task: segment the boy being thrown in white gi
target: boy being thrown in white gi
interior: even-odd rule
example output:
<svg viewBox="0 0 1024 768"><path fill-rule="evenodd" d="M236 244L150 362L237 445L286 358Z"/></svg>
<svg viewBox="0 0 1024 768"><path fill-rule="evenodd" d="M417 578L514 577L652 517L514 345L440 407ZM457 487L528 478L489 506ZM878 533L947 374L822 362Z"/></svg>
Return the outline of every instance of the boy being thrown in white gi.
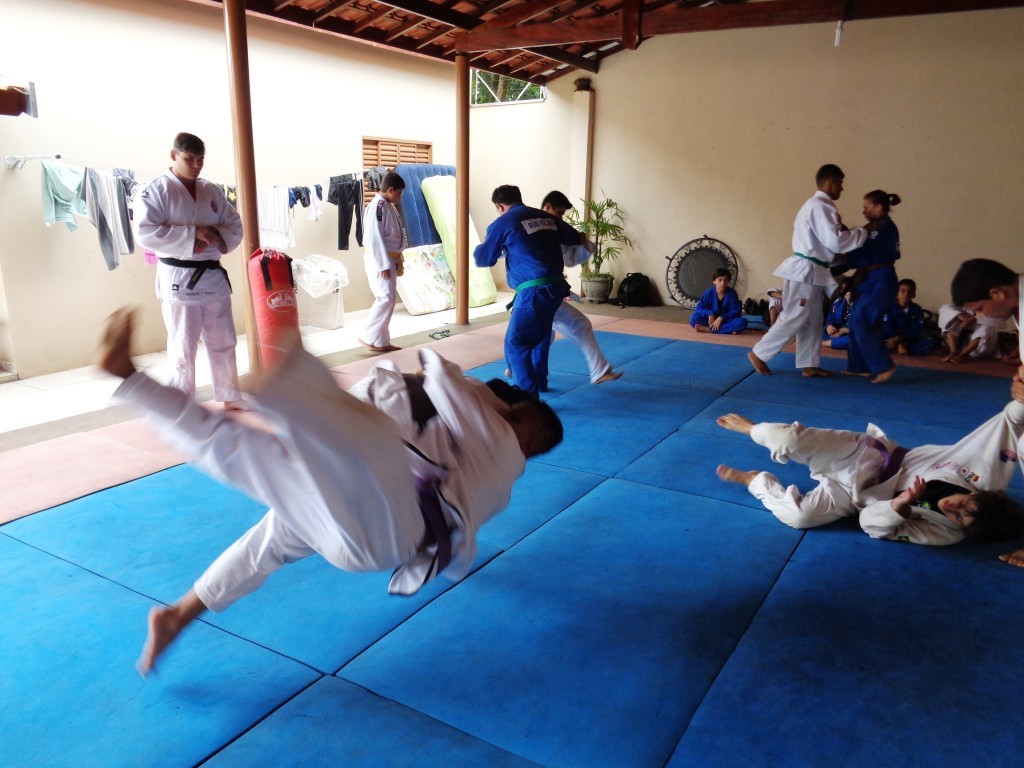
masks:
<svg viewBox="0 0 1024 768"><path fill-rule="evenodd" d="M460 369L426 348L419 355L424 370L415 387L394 370L376 372L375 400L390 407L387 414L339 389L327 369L294 339L274 370L260 381L253 395L256 405L274 428L274 433L244 425L222 412L211 412L180 391L164 386L135 370L129 353L133 322L131 311L121 310L108 319L101 346L100 368L124 379L114 396L144 409L164 439L191 458L199 469L270 506L263 519L223 552L176 604L150 610L148 639L137 666L144 675L180 632L206 609L221 611L256 589L279 567L316 553L341 570L361 572L394 570L388 592L410 595L440 573L455 581L465 576L475 557L477 528L507 507L514 481L525 471L525 459L548 451L562 440L562 426L555 412L535 398L500 398L484 383L465 377ZM403 440L403 435L415 436L415 446Z"/></svg>
<svg viewBox="0 0 1024 768"><path fill-rule="evenodd" d="M716 420L723 428L749 435L753 441L768 448L774 461L785 464L790 458L807 466L819 486L805 495L794 486L784 487L772 473L754 470L742 471L721 464L716 471L722 480L742 484L781 521L797 530L818 527L858 513L861 528L872 537L932 545L952 545L966 538L983 543L1004 541L1024 534L1024 521L1017 506L1004 492L1018 466L1017 443L1024 431L1024 383L1015 380L1011 388L1012 401L999 413L952 446L927 445L908 450L897 445L872 424L866 433L805 427L798 423L755 423L737 414L726 414Z"/></svg>

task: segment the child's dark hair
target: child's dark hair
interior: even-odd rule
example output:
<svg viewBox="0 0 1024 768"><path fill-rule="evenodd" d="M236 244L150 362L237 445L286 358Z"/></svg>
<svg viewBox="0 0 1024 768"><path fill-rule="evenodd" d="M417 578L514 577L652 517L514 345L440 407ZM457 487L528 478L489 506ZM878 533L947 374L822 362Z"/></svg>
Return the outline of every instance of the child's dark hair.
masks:
<svg viewBox="0 0 1024 768"><path fill-rule="evenodd" d="M817 187L821 187L825 182L830 180L843 181L845 177L844 173L837 165L831 164L825 164L818 169L815 179Z"/></svg>
<svg viewBox="0 0 1024 768"><path fill-rule="evenodd" d="M712 281L713 281L721 277L727 277L731 282L732 278L732 274L730 270L726 268L718 268L713 271L712 277Z"/></svg>
<svg viewBox="0 0 1024 768"><path fill-rule="evenodd" d="M392 171L385 174L380 183L380 191L386 191L389 189L404 190L406 186L404 179L398 174Z"/></svg>
<svg viewBox="0 0 1024 768"><path fill-rule="evenodd" d="M865 194L864 199L869 200L874 204L882 206L885 213L888 214L892 206L895 206L901 203L901 199L899 195L885 192L884 190L877 189Z"/></svg>
<svg viewBox="0 0 1024 768"><path fill-rule="evenodd" d="M906 285L915 293L917 289L916 281L912 279L908 278L903 278L898 283L898 287Z"/></svg>
<svg viewBox="0 0 1024 768"><path fill-rule="evenodd" d="M197 155L205 155L205 144L199 137L193 134L185 132L180 132L175 137L173 145L174 150L180 152L188 152Z"/></svg>
<svg viewBox="0 0 1024 768"><path fill-rule="evenodd" d="M994 288L1011 285L1017 285L1018 279L1017 273L999 262L990 259L978 258L963 262L951 282L951 291L952 301L956 306L963 307L966 303L986 300L990 298L989 291Z"/></svg>
<svg viewBox="0 0 1024 768"><path fill-rule="evenodd" d="M559 191L555 190L548 193L542 201L541 208L548 206L556 209L561 208L570 209L573 207L567 196Z"/></svg>
<svg viewBox="0 0 1024 768"><path fill-rule="evenodd" d="M1024 517L1019 506L1004 491L979 491L972 494L975 509L972 522L964 529L966 537L974 542L984 544L1001 542L1020 537L1024 531Z"/></svg>
<svg viewBox="0 0 1024 768"><path fill-rule="evenodd" d="M518 186L510 185L501 185L493 190L491 202L495 204L512 205L523 203L521 191Z"/></svg>
<svg viewBox="0 0 1024 768"><path fill-rule="evenodd" d="M500 399L511 405L523 405L533 410L536 416L536 427L530 435L533 449L531 456L539 455L548 452L562 442L564 435L564 429L560 419L553 409L538 398L501 379L493 379L486 382L486 386Z"/></svg>

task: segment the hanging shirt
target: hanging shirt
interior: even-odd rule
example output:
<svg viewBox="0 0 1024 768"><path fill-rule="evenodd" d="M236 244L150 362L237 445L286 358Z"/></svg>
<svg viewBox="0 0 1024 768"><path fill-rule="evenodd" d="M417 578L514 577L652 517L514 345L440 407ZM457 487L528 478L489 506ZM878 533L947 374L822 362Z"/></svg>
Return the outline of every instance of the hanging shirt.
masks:
<svg viewBox="0 0 1024 768"><path fill-rule="evenodd" d="M50 226L57 222L64 222L70 231L75 231L78 226L74 214L86 215L86 207L79 195L84 178L85 169L79 166L74 166L59 160L43 159L41 163L42 171L42 199L45 225Z"/></svg>

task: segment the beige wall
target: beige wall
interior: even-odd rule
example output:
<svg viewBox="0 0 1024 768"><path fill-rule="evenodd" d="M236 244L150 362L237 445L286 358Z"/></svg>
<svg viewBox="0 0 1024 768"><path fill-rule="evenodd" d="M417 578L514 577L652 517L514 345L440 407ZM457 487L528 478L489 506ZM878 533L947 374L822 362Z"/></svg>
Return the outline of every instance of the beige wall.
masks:
<svg viewBox="0 0 1024 768"><path fill-rule="evenodd" d="M208 144L204 178L232 184L235 178L223 16L221 9L161 0L0 0L0 16L11 33L0 50L0 73L13 83L35 81L39 97L39 119L0 117L0 147L5 155L61 153L65 159L107 170L119 165L149 179L166 169L171 141L179 129L199 134ZM408 56L250 17L248 27L257 182L260 186L323 183L332 175L361 169L361 136L401 137L433 142L435 162L454 164L454 68L448 64ZM118 270L107 271L100 252L95 228L83 217L76 233L62 225L46 228L42 222L40 164L32 160L20 171L0 169L0 272L0 360L12 360L23 377L89 364L100 322L114 307L135 303L144 312L139 352L164 348L164 332L153 290L153 268L142 265L142 252L124 257ZM366 308L372 301L353 236L350 251L337 251L337 207L325 204L321 221L307 222L304 209L296 208L294 257L320 253L341 259L353 281L345 293L346 309ZM225 259L236 287L241 283L241 257L238 251ZM240 292L235 292L236 325L243 327Z"/></svg>
<svg viewBox="0 0 1024 768"><path fill-rule="evenodd" d="M840 49L833 46L833 24L661 37L606 60L592 80L597 93L593 190L616 198L630 215L630 231L638 246L613 267L618 275L641 270L663 286L667 254L703 233L726 240L739 254L743 297L773 286L772 270L789 251L792 216L813 190L813 172L823 162L837 162L847 171L847 191L839 206L848 223L860 222L860 195L876 186L900 193L906 202L895 210L905 253L899 272L919 279L921 303L934 308L945 299L947 281L961 258L985 254L1019 265L1015 240L1018 209L1024 207L1024 181L1018 169L1022 146L1024 66L1024 10L1009 10L848 23ZM37 82L41 118L0 118L2 154L63 153L65 158L102 168L131 167L147 178L162 171L174 132L189 129L208 143L207 178L231 183L235 174L221 9L155 0L0 0L4 28L17 29L0 50L0 73L14 83ZM362 135L395 136L433 141L435 162L455 163L453 67L249 18L249 37L258 184L304 185L359 168ZM163 331L152 288L153 273L135 253L115 272L105 270L93 226L83 219L77 232L42 226L39 164L31 161L22 171L0 171L0 360L13 360L23 377L83 365L90 361L98 324L114 307L133 302L145 312L140 352L163 348ZM572 76L555 81L544 103L474 109L471 113L471 206L480 235L494 216L489 193L498 184L515 182L534 205L552 187L569 192ZM310 224L298 208L294 257L320 252L340 259L350 270L346 309L364 308L370 303L358 249L336 250L337 208L326 204L322 221ZM226 259L237 281L240 256Z"/></svg>
<svg viewBox="0 0 1024 768"><path fill-rule="evenodd" d="M725 241L740 255L742 296L753 295L777 283L771 272L790 251L791 223L801 203L814 192L814 172L823 162L837 162L846 172L846 191L838 206L847 224L862 223L861 197L875 187L899 193L905 202L893 211L901 232L903 255L897 272L919 281L919 302L932 309L947 300L949 279L962 258L986 255L1023 268L1017 231L1024 202L1024 176L1020 171L1024 134L1024 9L847 23L840 48L834 48L834 25L813 25L661 37L644 42L637 52L611 56L593 79L597 95L594 190L616 198L629 214L637 249L618 262L615 272L645 271L664 289L665 258L688 240L707 234Z"/></svg>

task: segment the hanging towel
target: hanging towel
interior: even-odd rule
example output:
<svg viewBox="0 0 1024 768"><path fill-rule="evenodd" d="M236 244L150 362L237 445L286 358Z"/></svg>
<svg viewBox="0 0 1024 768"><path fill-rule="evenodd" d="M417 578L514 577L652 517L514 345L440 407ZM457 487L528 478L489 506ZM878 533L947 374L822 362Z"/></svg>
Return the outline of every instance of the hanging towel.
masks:
<svg viewBox="0 0 1024 768"><path fill-rule="evenodd" d="M129 220L127 201L123 185L117 177L87 167L80 195L85 204L88 218L97 227L102 254L109 270L115 269L120 263L120 255L134 253L134 238Z"/></svg>
<svg viewBox="0 0 1024 768"><path fill-rule="evenodd" d="M80 200L79 195L84 177L84 168L53 159L43 159L41 163L42 171L42 197L45 226L50 226L57 222L64 222L70 231L75 231L78 226L74 214L86 215L85 201Z"/></svg>

